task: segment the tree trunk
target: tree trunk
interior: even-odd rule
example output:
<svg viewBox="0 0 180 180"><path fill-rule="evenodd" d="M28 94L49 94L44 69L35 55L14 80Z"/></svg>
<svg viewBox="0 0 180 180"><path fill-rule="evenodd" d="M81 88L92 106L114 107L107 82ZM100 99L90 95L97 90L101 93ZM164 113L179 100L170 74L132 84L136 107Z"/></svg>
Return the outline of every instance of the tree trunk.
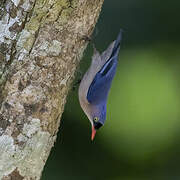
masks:
<svg viewBox="0 0 180 180"><path fill-rule="evenodd" d="M1 0L0 5L0 179L4 180L15 179L21 180L22 179L40 179L42 171L51 149L55 141L61 117L70 85L73 79L75 70L79 63L87 43L83 38L85 36L90 36L97 20L103 1L104 0Z"/></svg>

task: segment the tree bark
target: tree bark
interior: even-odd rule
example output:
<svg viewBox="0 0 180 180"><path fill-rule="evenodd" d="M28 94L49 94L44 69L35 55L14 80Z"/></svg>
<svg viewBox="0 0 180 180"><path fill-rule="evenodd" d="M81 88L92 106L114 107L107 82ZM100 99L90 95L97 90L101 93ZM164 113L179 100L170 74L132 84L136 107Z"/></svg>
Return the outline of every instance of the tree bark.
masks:
<svg viewBox="0 0 180 180"><path fill-rule="evenodd" d="M0 5L0 179L4 180L15 179L21 180L22 179L40 179L42 171L51 149L56 139L57 133L67 96L75 72L87 43L83 38L85 36L90 36L95 25L100 12L104 0L1 0Z"/></svg>

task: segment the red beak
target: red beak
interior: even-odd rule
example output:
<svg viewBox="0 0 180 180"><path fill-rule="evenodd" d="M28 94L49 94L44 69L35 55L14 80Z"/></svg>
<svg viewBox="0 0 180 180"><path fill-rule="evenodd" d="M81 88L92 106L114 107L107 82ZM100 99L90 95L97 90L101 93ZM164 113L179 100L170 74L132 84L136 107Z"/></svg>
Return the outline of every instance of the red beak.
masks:
<svg viewBox="0 0 180 180"><path fill-rule="evenodd" d="M91 139L93 142L96 132L96 131L93 125L92 127L92 132Z"/></svg>

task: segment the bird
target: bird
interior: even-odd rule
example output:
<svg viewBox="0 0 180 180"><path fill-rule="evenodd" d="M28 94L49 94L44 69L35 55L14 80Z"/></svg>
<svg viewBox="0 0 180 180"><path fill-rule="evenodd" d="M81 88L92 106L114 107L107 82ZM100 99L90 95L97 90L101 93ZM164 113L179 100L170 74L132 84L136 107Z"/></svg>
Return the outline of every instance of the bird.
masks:
<svg viewBox="0 0 180 180"><path fill-rule="evenodd" d="M109 92L111 87L112 81L115 75L117 67L119 54L123 31L121 28L120 31L115 41L112 42L105 51L100 54L95 47L93 43L93 48L94 50L90 67L84 75L81 81L79 86L78 93L80 105L82 109L88 118L90 122L92 127L91 140L93 141L97 130L101 128L104 124L106 120L107 100Z"/></svg>

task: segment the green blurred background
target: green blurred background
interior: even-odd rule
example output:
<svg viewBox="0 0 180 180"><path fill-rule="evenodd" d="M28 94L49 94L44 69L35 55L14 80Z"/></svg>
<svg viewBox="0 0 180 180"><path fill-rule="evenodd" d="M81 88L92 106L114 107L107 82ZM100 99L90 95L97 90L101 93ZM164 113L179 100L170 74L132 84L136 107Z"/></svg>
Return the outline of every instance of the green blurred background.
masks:
<svg viewBox="0 0 180 180"><path fill-rule="evenodd" d="M110 93L107 106L107 120L105 126L98 131L93 143L90 139L91 133L91 127L87 118L80 108L77 95L77 89L70 92L63 116L57 140L45 167L42 178L44 180L94 180L98 179L113 180L180 180L180 70L180 0L167 1L153 0L149 1L141 0L105 0L104 5L97 26L99 32L95 39L96 46L101 52L107 47L110 42L116 38L120 28L125 30L123 43L120 54L120 58L117 71ZM81 62L80 70L84 73L87 69L91 60L92 52L92 46L89 45Z"/></svg>

